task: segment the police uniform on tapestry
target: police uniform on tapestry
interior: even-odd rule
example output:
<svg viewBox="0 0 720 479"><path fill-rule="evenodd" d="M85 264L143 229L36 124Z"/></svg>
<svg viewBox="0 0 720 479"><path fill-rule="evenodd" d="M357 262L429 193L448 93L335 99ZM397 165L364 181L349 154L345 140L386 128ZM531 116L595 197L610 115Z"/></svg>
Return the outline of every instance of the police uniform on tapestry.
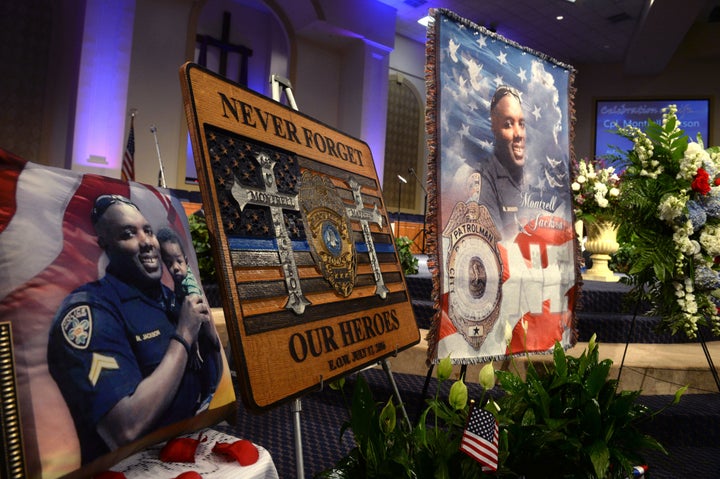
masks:
<svg viewBox="0 0 720 479"><path fill-rule="evenodd" d="M110 451L97 432L97 423L121 399L133 393L140 382L154 371L163 358L170 342L175 334L179 308L173 291L161 284L161 295L156 299L152 299L108 273L104 278L80 287L67 297L58 311L51 327L48 350L48 367L72 413L82 450L82 462L86 463ZM161 427L192 416L207 406L217 385L222 365L217 363L216 354L204 354L202 369L193 368L189 361L178 390L171 404L155 426ZM200 343L201 353L211 345L206 341Z"/></svg>
<svg viewBox="0 0 720 479"><path fill-rule="evenodd" d="M486 206L498 229L506 234L518 231L517 219L521 197L521 185L517 183L495 157L478 162L471 166L478 172L473 179L477 184L470 199L476 201L480 204Z"/></svg>

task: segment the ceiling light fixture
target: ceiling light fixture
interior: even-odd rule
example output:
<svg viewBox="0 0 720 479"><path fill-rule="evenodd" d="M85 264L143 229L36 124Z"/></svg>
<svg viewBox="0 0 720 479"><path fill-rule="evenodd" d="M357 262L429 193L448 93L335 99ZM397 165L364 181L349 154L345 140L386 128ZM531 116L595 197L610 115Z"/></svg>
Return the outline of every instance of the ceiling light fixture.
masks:
<svg viewBox="0 0 720 479"><path fill-rule="evenodd" d="M556 15L556 20L560 21L564 19L564 16L560 15L558 15L557 17Z"/></svg>

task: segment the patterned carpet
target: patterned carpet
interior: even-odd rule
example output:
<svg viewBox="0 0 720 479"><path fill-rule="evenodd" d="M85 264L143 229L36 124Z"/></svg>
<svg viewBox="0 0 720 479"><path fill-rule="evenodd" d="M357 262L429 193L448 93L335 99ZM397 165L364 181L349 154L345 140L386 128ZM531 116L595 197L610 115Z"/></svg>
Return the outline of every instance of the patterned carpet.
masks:
<svg viewBox="0 0 720 479"><path fill-rule="evenodd" d="M348 411L341 392L327 388L322 391L311 393L302 398L300 416L304 469L305 478L311 478L318 473L332 466L354 446L352 435L349 431L340 438L340 433L343 423L349 419ZM236 425L219 425L214 428L239 437L248 438L263 446L271 453L280 477L284 479L297 477L297 469L293 402L278 407L265 413L257 415L247 411L239 401L238 415ZM409 375L395 374L393 375L411 420L414 421L423 404L421 396L425 378ZM387 401L391 394L391 386L385 373L377 369L369 369L362 373L379 401ZM346 392L348 402L352 393L352 378L348 378ZM432 380L428 390L433 394L437 381Z"/></svg>
<svg viewBox="0 0 720 479"><path fill-rule="evenodd" d="M668 449L669 455L648 454L648 479L720 478L720 394L686 395L679 405L671 408L658 415L648 426L647 431ZM339 437L342 424L349 418L342 394L327 387L325 390L309 394L302 398L300 415L304 469L304 476L309 479L321 471L332 466L353 447L352 434L348 432ZM263 446L271 453L280 477L292 479L297 477L293 402L259 415L248 412L240 404L236 425L223 424L216 427L220 431L249 439ZM394 377L411 421L415 422L423 405L422 393L426 377L395 373ZM386 375L381 369L369 369L362 372L379 401L386 401L393 391ZM672 399L668 396L643 396L641 401L652 409L660 409ZM480 392L477 385L469 384L470 397L478 397ZM438 382L433 378L428 385L427 394L434 394ZM351 395L352 385L349 377L346 394Z"/></svg>

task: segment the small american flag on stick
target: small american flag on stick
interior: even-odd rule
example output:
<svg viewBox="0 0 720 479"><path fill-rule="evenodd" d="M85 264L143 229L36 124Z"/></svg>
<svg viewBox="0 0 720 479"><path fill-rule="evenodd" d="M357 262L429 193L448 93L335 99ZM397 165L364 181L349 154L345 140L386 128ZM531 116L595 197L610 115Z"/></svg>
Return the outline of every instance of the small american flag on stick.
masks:
<svg viewBox="0 0 720 479"><path fill-rule="evenodd" d="M467 424L464 431L460 446L460 450L467 454L481 464L483 471L496 471L498 463L498 435L499 433L498 424L493 414L474 404L473 401L471 408Z"/></svg>

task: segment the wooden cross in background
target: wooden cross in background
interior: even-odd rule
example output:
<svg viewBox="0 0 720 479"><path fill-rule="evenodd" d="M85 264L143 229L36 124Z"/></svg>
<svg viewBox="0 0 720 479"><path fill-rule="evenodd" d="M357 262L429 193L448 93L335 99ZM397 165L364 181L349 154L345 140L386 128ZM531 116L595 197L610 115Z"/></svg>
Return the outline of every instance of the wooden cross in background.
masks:
<svg viewBox="0 0 720 479"><path fill-rule="evenodd" d="M196 35L196 39L200 46L198 64L204 67L207 67L207 52L208 46L219 48L220 50L218 73L231 79L236 81L241 84L247 86L248 74L248 59L252 54L252 49L246 47L242 45L236 45L229 42L229 38L231 21L231 14L224 11L223 16L222 30L220 40L207 35ZM227 76L227 62L229 53L236 53L240 55L240 60L238 78L234 79Z"/></svg>

